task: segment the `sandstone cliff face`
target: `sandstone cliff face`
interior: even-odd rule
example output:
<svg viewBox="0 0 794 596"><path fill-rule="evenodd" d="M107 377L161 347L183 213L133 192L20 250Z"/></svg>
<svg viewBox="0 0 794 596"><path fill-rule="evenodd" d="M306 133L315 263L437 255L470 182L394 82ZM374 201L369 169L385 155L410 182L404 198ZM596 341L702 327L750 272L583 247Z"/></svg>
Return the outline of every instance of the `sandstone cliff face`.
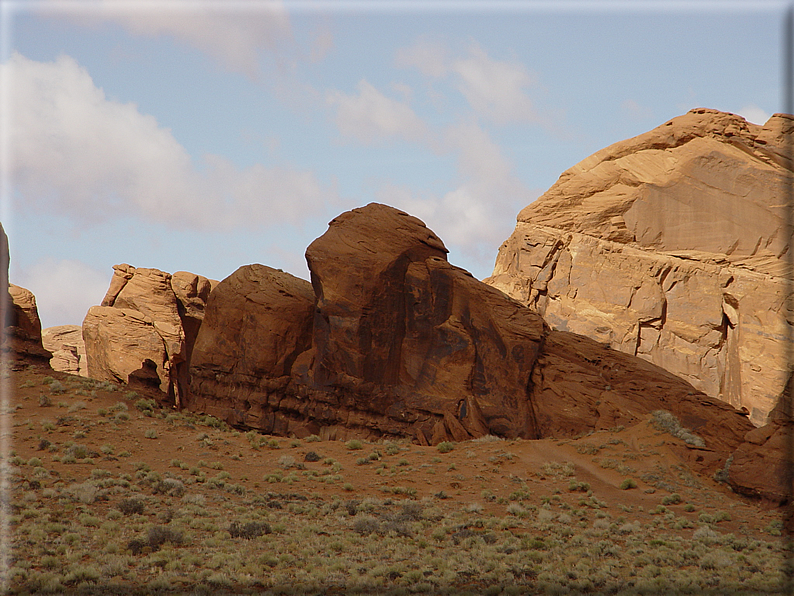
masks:
<svg viewBox="0 0 794 596"><path fill-rule="evenodd" d="M493 275L485 281L539 312L553 328L582 334L663 367L709 395L747 409L754 424L764 424L785 384L788 327L785 312L787 270L783 258L790 245L783 233L786 184L791 182L791 169L785 165L785 143L791 141L794 118L776 113L763 127L748 123L742 117L700 108L640 136L607 147L571 168L541 197L519 214L515 232L500 248Z"/></svg>
<svg viewBox="0 0 794 596"><path fill-rule="evenodd" d="M107 293L101 305L90 308L83 323L82 330L88 362L88 377L126 382L137 382L157 386L179 407L188 386L188 360L203 314L203 307L210 292L210 281L201 276L180 271L173 275L155 269L137 268L123 264L114 266L114 274Z"/></svg>
<svg viewBox="0 0 794 596"><path fill-rule="evenodd" d="M329 230L306 250L312 284L260 265L244 266L213 289L191 358L191 390L186 407L218 416L231 424L279 434L316 435L326 438L408 436L422 443L469 439L490 433L508 437L534 438L571 436L590 430L637 423L655 409L667 409L706 440L706 449L684 449L681 454L699 470L717 470L753 427L737 410L696 390L690 384L656 366L575 334L551 331L538 314L447 262L445 246L421 221L387 206L374 204L340 215L329 224Z"/></svg>
<svg viewBox="0 0 794 596"><path fill-rule="evenodd" d="M41 324L38 314L35 296L30 290L8 283L9 252L7 235L0 223L0 323L2 330L0 337L4 354L14 360L28 358L38 361L49 361L52 355L49 351L45 350L42 345Z"/></svg>
<svg viewBox="0 0 794 596"><path fill-rule="evenodd" d="M63 325L46 328L42 332L42 343L44 348L53 354L49 364L54 370L82 376L88 376L87 362L84 342L82 336L82 328L77 325Z"/></svg>

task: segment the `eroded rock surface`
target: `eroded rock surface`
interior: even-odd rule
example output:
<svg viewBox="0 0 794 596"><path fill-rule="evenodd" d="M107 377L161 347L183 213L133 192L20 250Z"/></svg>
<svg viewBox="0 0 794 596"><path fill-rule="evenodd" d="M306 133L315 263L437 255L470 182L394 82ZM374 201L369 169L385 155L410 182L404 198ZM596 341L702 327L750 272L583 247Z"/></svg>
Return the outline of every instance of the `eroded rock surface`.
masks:
<svg viewBox="0 0 794 596"><path fill-rule="evenodd" d="M9 283L8 278L9 257L8 238L0 223L0 317L2 350L7 356L15 360L28 358L41 362L48 362L53 355L49 352L42 347L41 323L38 314L35 296L29 290Z"/></svg>
<svg viewBox="0 0 794 596"><path fill-rule="evenodd" d="M53 353L49 364L54 370L82 376L88 376L87 363L85 348L85 344L82 337L82 328L77 325L62 325L47 328L42 331L42 343L45 349Z"/></svg>
<svg viewBox="0 0 794 596"><path fill-rule="evenodd" d="M316 435L326 438L404 436L425 443L464 440L488 434L527 438L572 436L590 430L637 423L655 409L667 409L706 441L706 449L686 449L682 455L700 470L717 470L753 427L743 414L655 365L575 334L551 331L537 313L447 262L443 242L419 220L387 206L372 204L338 216L306 251L312 284L258 264L241 268L213 289L192 355L190 408L216 415L232 424L277 434Z"/></svg>
<svg viewBox="0 0 794 596"><path fill-rule="evenodd" d="M746 407L754 424L763 425L781 393L785 380L788 327L785 311L787 269L783 257L790 244L783 234L785 185L792 180L785 159L785 142L791 142L794 118L777 113L763 127L746 122L742 117L700 108L640 136L611 145L564 172L556 184L519 214L515 231L500 248L494 272L486 281L541 314L553 328L584 335L656 364L689 381L693 386L738 408Z"/></svg>
<svg viewBox="0 0 794 596"><path fill-rule="evenodd" d="M201 276L180 271L173 275L156 269L138 268L124 264L114 266L114 274L107 293L100 306L90 307L82 326L88 362L88 377L126 382L140 382L157 386L179 406L189 385L188 361L203 314L203 308L210 291L210 281Z"/></svg>

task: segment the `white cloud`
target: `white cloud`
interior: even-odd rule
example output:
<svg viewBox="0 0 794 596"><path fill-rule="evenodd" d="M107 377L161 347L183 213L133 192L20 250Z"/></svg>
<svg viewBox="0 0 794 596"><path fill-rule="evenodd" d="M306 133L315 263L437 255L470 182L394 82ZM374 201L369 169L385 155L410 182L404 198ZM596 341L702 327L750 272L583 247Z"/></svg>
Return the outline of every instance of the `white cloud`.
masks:
<svg viewBox="0 0 794 596"><path fill-rule="evenodd" d="M312 40L312 42L310 58L312 62L317 63L322 61L334 47L334 38L330 28L326 26L319 29L315 34Z"/></svg>
<svg viewBox="0 0 794 596"><path fill-rule="evenodd" d="M736 113L743 117L748 121L755 124L764 125L771 115L756 105L750 104L745 106Z"/></svg>
<svg viewBox="0 0 794 596"><path fill-rule="evenodd" d="M38 262L21 272L19 281L12 279L11 282L29 289L36 297L39 314L43 328L57 325L70 324L81 325L86 313L91 306L100 303L108 288L112 272L100 272L79 261L71 260L57 260L49 258Z"/></svg>
<svg viewBox="0 0 794 596"><path fill-rule="evenodd" d="M477 265L477 270L471 272L480 277L488 276L493 265L494 251L511 233L515 222L515 214L541 194L526 188L512 172L512 165L504 155L501 149L476 122L466 121L447 128L444 132L443 147L445 151L457 153L458 178L452 183L453 189L441 195L417 195L409 189L391 184L383 184L376 193L377 200L396 206L419 217L438 234L452 251L460 251Z"/></svg>
<svg viewBox="0 0 794 596"><path fill-rule="evenodd" d="M444 45L439 42L430 40L426 38L420 38L412 45L398 50L395 57L395 66L399 68L415 68L427 77L438 78L447 74L449 68L448 64L447 51Z"/></svg>
<svg viewBox="0 0 794 596"><path fill-rule="evenodd" d="M209 55L230 70L254 76L258 73L259 51L275 51L280 43L292 39L290 23L285 6L278 0L263 2L220 2L209 0L91 0L80 2L65 0L47 0L37 6L43 11L60 15L65 13L72 21L87 25L96 25L106 22L117 23L133 35L152 36L169 35L175 39Z"/></svg>
<svg viewBox="0 0 794 596"><path fill-rule="evenodd" d="M83 221L96 222L121 215L134 215L180 227L261 227L301 221L309 211L321 209L326 201L335 202L335 192L322 186L311 172L292 169L288 167L268 168L258 165L242 170L218 156L205 156L206 168L198 172L186 151L167 129L160 127L153 116L141 114L133 103L124 104L107 99L103 91L95 86L89 74L70 57L62 56L54 62L40 63L15 54L8 63L0 65L0 71L10 90L10 140L13 183L29 207L68 214Z"/></svg>
<svg viewBox="0 0 794 596"><path fill-rule="evenodd" d="M399 138L412 141L420 141L427 137L427 128L425 124L407 104L387 97L368 82L362 79L357 86L358 94L348 95L338 91L330 91L327 96L328 103L336 108L336 124L343 135L356 138L364 143L371 143L388 137Z"/></svg>
<svg viewBox="0 0 794 596"><path fill-rule="evenodd" d="M628 99L621 103L621 111L631 120L644 120L653 118L654 114L652 108L638 104L634 99Z"/></svg>
<svg viewBox="0 0 794 596"><path fill-rule="evenodd" d="M457 60L452 64L452 69L459 77L459 89L477 114L501 125L517 122L532 122L537 120L536 112L531 100L525 91L533 82L531 76L523 65L517 62L505 62L491 59L482 48L475 44L470 49L469 57Z"/></svg>

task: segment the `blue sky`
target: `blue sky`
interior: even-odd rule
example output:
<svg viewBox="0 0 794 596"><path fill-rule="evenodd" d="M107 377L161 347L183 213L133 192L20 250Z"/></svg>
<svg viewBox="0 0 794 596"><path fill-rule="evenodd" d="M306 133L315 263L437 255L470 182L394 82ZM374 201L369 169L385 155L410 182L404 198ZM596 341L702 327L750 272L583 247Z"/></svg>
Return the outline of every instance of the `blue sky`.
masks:
<svg viewBox="0 0 794 596"><path fill-rule="evenodd" d="M608 144L642 133L698 106L739 113L757 124L781 109L782 37L785 2L607 2L603 1L470 3L458 2L295 2L171 0L32 0L2 3L0 90L3 183L0 216L11 242L11 281L36 293L43 325L80 324L88 307L101 301L116 262L173 271L185 270L222 280L243 264L262 263L308 278L303 251L337 213L374 201L387 203L421 217L447 243L451 261L481 278L490 274L499 245L511 233L517 213L555 182L561 172Z"/></svg>

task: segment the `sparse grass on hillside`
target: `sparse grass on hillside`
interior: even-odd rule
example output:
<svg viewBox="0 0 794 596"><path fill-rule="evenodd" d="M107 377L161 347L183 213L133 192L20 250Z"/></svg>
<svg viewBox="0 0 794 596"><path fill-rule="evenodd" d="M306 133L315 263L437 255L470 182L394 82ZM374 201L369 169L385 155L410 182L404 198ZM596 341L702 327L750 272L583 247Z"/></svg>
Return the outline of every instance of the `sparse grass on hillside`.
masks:
<svg viewBox="0 0 794 596"><path fill-rule="evenodd" d="M3 578L10 594L472 594L769 594L781 588L783 551L778 517L738 498L710 479L697 477L665 451L665 441L676 440L648 426L592 433L577 440L528 442L492 439L425 448L402 441L321 441L311 437L301 440L239 432L214 418L161 408L147 396L90 380L31 369L10 376L19 391L11 410L15 449L1 461L13 487L9 522L14 535L13 556ZM40 394L49 395L55 384L59 403L41 406Z"/></svg>

